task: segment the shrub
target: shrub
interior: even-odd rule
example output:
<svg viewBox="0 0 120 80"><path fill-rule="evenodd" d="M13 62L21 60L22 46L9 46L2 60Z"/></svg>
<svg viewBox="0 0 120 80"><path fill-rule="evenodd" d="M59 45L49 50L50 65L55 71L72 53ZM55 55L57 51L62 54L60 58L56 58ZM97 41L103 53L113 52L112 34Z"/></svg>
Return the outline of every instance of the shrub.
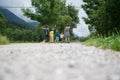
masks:
<svg viewBox="0 0 120 80"><path fill-rule="evenodd" d="M113 35L106 37L107 36L98 35L100 36L95 36L90 38L86 41L85 42L84 44L87 45L92 45L98 47L104 48L105 50L105 48L112 49L118 51L120 51L120 36L118 33L117 35L113 33Z"/></svg>
<svg viewBox="0 0 120 80"><path fill-rule="evenodd" d="M9 42L9 41L6 36L1 36L0 34L0 44L8 44Z"/></svg>

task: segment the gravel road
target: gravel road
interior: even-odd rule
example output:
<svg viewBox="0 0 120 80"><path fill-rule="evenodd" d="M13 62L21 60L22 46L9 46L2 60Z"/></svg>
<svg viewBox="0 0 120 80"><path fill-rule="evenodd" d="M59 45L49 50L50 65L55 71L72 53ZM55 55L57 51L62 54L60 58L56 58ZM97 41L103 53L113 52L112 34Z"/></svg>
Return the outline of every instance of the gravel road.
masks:
<svg viewBox="0 0 120 80"><path fill-rule="evenodd" d="M5 45L0 45L0 80L120 80L120 52L109 50L98 49L92 46L85 46L80 43L68 43L70 44L64 43L24 43L18 44L19 43L15 44Z"/></svg>

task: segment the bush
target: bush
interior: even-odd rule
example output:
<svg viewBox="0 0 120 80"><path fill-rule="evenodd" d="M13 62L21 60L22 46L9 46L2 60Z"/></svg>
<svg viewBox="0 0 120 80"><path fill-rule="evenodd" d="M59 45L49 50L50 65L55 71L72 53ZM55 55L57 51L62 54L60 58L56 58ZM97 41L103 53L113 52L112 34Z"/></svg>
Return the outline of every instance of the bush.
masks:
<svg viewBox="0 0 120 80"><path fill-rule="evenodd" d="M89 39L89 37L80 37L79 40L81 42L83 42Z"/></svg>
<svg viewBox="0 0 120 80"><path fill-rule="evenodd" d="M117 34L114 34L111 36L106 37L101 35L92 37L90 38L86 41L85 42L84 44L87 45L91 45L102 48L107 49L105 48L112 49L118 51L120 51L120 35L119 34L115 35Z"/></svg>
<svg viewBox="0 0 120 80"><path fill-rule="evenodd" d="M115 49L114 50L120 51L120 38L116 39L115 40L112 44L111 49Z"/></svg>
<svg viewBox="0 0 120 80"><path fill-rule="evenodd" d="M9 42L9 41L6 36L1 36L0 34L0 44L8 44Z"/></svg>

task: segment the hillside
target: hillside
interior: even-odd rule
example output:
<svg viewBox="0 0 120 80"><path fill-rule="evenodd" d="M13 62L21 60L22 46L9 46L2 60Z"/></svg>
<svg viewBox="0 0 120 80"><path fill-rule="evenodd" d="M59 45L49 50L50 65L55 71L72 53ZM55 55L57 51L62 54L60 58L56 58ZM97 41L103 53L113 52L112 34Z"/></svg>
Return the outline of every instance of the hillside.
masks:
<svg viewBox="0 0 120 80"><path fill-rule="evenodd" d="M22 26L23 24L24 26L30 28L28 27L33 27L37 25L39 23L35 22L27 22L20 18L10 11L8 9L0 8L0 10L7 20L7 21L11 23L12 21L12 23L16 23Z"/></svg>

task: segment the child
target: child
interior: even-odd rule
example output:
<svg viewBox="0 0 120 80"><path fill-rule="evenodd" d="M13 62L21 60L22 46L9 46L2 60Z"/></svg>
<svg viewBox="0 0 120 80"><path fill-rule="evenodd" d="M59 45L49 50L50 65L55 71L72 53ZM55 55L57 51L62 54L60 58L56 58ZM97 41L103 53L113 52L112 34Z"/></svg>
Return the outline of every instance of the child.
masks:
<svg viewBox="0 0 120 80"><path fill-rule="evenodd" d="M54 42L54 31L52 29L49 34L50 38L50 42Z"/></svg>
<svg viewBox="0 0 120 80"><path fill-rule="evenodd" d="M63 42L64 38L64 36L63 31L60 35L61 42Z"/></svg>
<svg viewBox="0 0 120 80"><path fill-rule="evenodd" d="M55 33L55 39L56 37L55 42L59 42L59 39L60 35L58 31L57 29Z"/></svg>

